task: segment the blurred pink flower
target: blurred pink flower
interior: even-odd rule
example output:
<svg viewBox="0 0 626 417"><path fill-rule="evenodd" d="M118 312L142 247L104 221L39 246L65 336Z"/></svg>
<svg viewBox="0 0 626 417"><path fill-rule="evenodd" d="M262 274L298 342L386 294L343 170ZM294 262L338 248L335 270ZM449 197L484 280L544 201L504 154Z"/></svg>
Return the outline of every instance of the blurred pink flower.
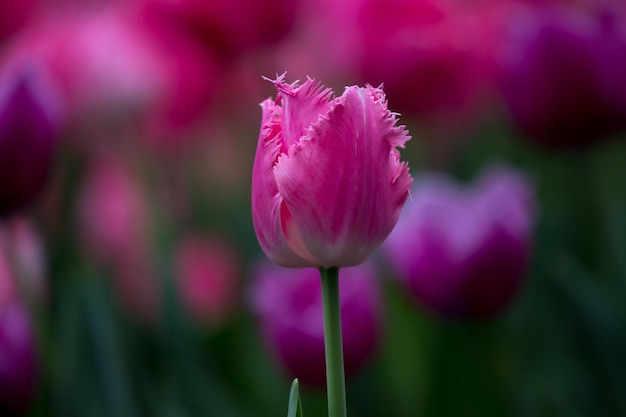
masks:
<svg viewBox="0 0 626 417"><path fill-rule="evenodd" d="M153 19L140 7L132 11L134 24L138 25L147 35L152 45L157 47L160 61L166 77L164 100L159 101L150 115L147 134L154 145L169 145L176 142L187 128L192 126L210 110L210 105L215 101L216 91L222 83L225 76L227 67L212 49L208 48L177 25L172 25L158 19Z"/></svg>
<svg viewBox="0 0 626 417"><path fill-rule="evenodd" d="M402 147L409 138L403 126L397 126L396 114L388 111L383 90L370 87L347 87L342 96L330 99L332 92L309 79L301 86L285 83L280 76L274 82L278 92L277 100L267 99L262 103L263 115L252 179L252 213L255 230L261 247L267 256L277 264L288 267L323 266L352 266L363 262L372 251L382 243L394 226L407 196L411 181L407 164L401 162L397 147Z"/></svg>
<svg viewBox="0 0 626 417"><path fill-rule="evenodd" d="M221 72L219 64L206 50L170 29L153 25L131 4L112 4L108 7L90 8L74 13L56 13L34 25L8 46L7 61L11 63L33 60L43 62L62 86L73 119L79 127L88 127L97 132L121 122L129 122L133 126L145 126L152 139L170 139L179 130L191 124L206 111L211 100Z"/></svg>
<svg viewBox="0 0 626 417"><path fill-rule="evenodd" d="M138 28L131 25L128 18L118 9L108 9L93 13L79 13L57 16L43 21L32 27L13 43L9 51L9 61L36 60L44 63L63 87L73 119L95 121L99 118L109 122L113 118L128 117L128 114L137 114L142 108L154 102L164 94L166 76L157 51L140 32Z"/></svg>
<svg viewBox="0 0 626 417"><path fill-rule="evenodd" d="M187 236L177 247L175 255L175 277L182 306L195 322L208 327L217 327L232 315L238 303L238 294L240 267L235 251L223 241L213 240L197 236Z"/></svg>
<svg viewBox="0 0 626 417"><path fill-rule="evenodd" d="M508 306L518 291L528 265L534 220L532 187L521 174L506 168L494 168L484 173L477 183L467 188L462 188L446 178L425 176L417 181L412 191L413 201L407 205L396 227L383 246L383 250L396 274L418 301L434 312L445 317L485 317L498 313Z"/></svg>
<svg viewBox="0 0 626 417"><path fill-rule="evenodd" d="M152 255L150 241L151 213L146 193L139 179L125 163L115 157L102 156L92 162L78 194L77 207L77 231L82 250L100 267L104 267L106 272L111 275L117 300L124 311L134 318L146 323L155 323L158 319L161 306L161 286Z"/></svg>
<svg viewBox="0 0 626 417"><path fill-rule="evenodd" d="M92 256L102 262L109 263L115 263L137 251L139 247L143 247L148 234L149 214L146 198L138 180L134 178L130 170L119 161L111 157L105 157L92 163L84 180L78 196L77 217L77 230L84 249Z"/></svg>
<svg viewBox="0 0 626 417"><path fill-rule="evenodd" d="M264 264L257 267L249 290L253 310L258 319L261 333L268 348L290 378L297 378L303 384L315 387L322 387L326 385L322 296L319 272L315 268L297 269L285 269L269 264ZM378 346L382 330L382 317L380 291L378 287L374 270L371 264L365 263L356 267L341 269L339 282L341 298L340 303L342 323L344 364L347 377L352 376L365 365L372 356Z"/></svg>
<svg viewBox="0 0 626 417"><path fill-rule="evenodd" d="M33 203L48 182L53 162L53 156L62 121L61 103L53 86L42 70L33 63L29 65L7 69L0 74L0 218L9 216Z"/></svg>
<svg viewBox="0 0 626 417"><path fill-rule="evenodd" d="M525 136L535 141L551 147L571 147L588 144L626 130L626 8L617 2L597 1L583 5L546 4L518 10L510 16L499 50L500 82L509 112L515 124Z"/></svg>

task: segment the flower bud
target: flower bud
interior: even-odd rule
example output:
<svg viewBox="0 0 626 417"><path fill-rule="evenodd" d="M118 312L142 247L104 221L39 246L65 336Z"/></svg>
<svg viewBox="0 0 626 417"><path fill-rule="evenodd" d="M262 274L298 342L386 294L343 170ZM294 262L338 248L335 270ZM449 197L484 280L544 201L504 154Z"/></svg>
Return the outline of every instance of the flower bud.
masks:
<svg viewBox="0 0 626 417"><path fill-rule="evenodd" d="M321 284L319 271L313 268L299 269L286 269L271 265L264 265L257 268L250 291L252 307L258 318L261 332L265 343L290 378L297 378L303 384L315 387L324 387L326 382L323 311ZM370 359L378 344L382 325L379 291L372 266L366 263L357 267L341 269L339 282L340 290L340 304L342 324L344 365L347 378L354 374Z"/></svg>
<svg viewBox="0 0 626 417"><path fill-rule="evenodd" d="M498 313L511 303L521 284L529 259L533 222L532 189L526 180L516 172L501 168L487 171L477 183L464 189L443 177L425 177L418 181L412 191L413 200L405 209L396 228L385 243L384 252L397 276L418 301L431 311L445 317L482 318Z"/></svg>
<svg viewBox="0 0 626 417"><path fill-rule="evenodd" d="M396 126L397 115L389 111L383 90L371 87L347 87L342 96L330 99L332 92L309 79L302 85L284 83L283 76L273 82L278 90L277 100L267 99L262 103L263 115L252 180L252 213L254 226L261 248L270 259L281 266L294 267L340 267L360 264L380 245L394 227L407 196L412 181L407 164L400 161L398 147L402 147L409 138L403 126Z"/></svg>

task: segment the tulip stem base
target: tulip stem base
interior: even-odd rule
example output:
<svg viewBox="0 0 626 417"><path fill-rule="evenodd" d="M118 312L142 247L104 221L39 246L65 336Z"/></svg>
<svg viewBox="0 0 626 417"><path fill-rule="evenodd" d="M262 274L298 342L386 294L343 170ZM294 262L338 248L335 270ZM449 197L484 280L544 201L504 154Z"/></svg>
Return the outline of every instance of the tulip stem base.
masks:
<svg viewBox="0 0 626 417"><path fill-rule="evenodd" d="M320 268L322 287L324 318L324 330L326 365L326 374L329 417L346 417L347 413L346 402L342 334L339 288L339 283L338 278L339 270L336 266L331 268Z"/></svg>

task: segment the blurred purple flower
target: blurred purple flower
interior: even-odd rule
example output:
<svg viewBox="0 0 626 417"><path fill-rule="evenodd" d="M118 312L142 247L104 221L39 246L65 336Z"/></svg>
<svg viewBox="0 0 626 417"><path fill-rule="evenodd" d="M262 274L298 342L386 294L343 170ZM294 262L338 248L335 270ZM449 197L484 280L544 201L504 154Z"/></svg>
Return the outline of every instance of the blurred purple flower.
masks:
<svg viewBox="0 0 626 417"><path fill-rule="evenodd" d="M522 175L509 169L495 168L488 171L471 187L463 188L444 177L426 176L417 181L412 192L413 201L408 203L396 227L383 246L383 250L397 276L420 303L432 311L445 317L481 318L496 314L509 305L518 291L528 265L534 218L532 188Z"/></svg>
<svg viewBox="0 0 626 417"><path fill-rule="evenodd" d="M61 123L61 108L59 99L52 85L40 70L33 65L14 69L8 69L0 75L0 218L9 216L31 204L39 195L49 179L55 149Z"/></svg>
<svg viewBox="0 0 626 417"><path fill-rule="evenodd" d="M28 314L21 304L15 303L8 305L0 305L0 412L5 411L19 415L27 410L31 402L36 381L37 364L34 339Z"/></svg>
<svg viewBox="0 0 626 417"><path fill-rule="evenodd" d="M258 318L262 335L268 348L290 378L298 378L302 384L317 387L324 387L326 382L322 297L319 271L313 268L295 269L287 269L264 263L254 271L254 279L250 288L252 308ZM371 264L366 263L359 266L341 269L339 282L340 286L344 360L347 378L355 374L371 357L379 343L382 324L381 301L375 274Z"/></svg>
<svg viewBox="0 0 626 417"><path fill-rule="evenodd" d="M601 1L586 6L549 4L519 10L511 15L499 54L501 86L511 117L524 135L542 144L553 147L573 147L591 143L626 129L626 9L616 3Z"/></svg>

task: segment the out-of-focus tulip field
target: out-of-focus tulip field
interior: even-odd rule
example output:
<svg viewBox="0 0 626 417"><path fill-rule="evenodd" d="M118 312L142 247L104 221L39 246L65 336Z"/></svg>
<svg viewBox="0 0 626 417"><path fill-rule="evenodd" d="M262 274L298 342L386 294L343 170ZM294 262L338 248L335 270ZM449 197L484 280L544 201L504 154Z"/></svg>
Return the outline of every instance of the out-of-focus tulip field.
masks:
<svg viewBox="0 0 626 417"><path fill-rule="evenodd" d="M266 152L274 118L288 119L317 89L328 88L329 100L344 95L385 104L411 137L405 144L402 127L385 136L408 164L413 183L395 228L361 265L339 269L348 414L355 417L626 416L626 3L621 0L2 0L0 7L0 417L270 417L286 415L291 381L298 377L304 416L327 415L321 285L316 268L284 268L258 232L293 234L289 204L281 202L278 224L263 223L272 213L263 211L286 190L264 188L264 205L251 206L252 173L257 150ZM294 160L300 181L324 196L323 181L336 172L381 183L377 165L356 161L345 169L334 169L332 147L321 146L315 160ZM283 125L285 137L272 168L321 130L312 104L307 127ZM392 210L399 196L372 188L374 206ZM355 190L338 177L334 197L356 202ZM335 207L331 221L360 222L360 214ZM360 114L367 128L387 125ZM324 224L324 212L309 215L312 224ZM348 150L351 130L343 126L340 133ZM392 182L409 180L399 166ZM343 248L335 255L363 261ZM305 247L294 256L314 258ZM393 147L388 164L398 162ZM300 234L287 236L302 246Z"/></svg>

